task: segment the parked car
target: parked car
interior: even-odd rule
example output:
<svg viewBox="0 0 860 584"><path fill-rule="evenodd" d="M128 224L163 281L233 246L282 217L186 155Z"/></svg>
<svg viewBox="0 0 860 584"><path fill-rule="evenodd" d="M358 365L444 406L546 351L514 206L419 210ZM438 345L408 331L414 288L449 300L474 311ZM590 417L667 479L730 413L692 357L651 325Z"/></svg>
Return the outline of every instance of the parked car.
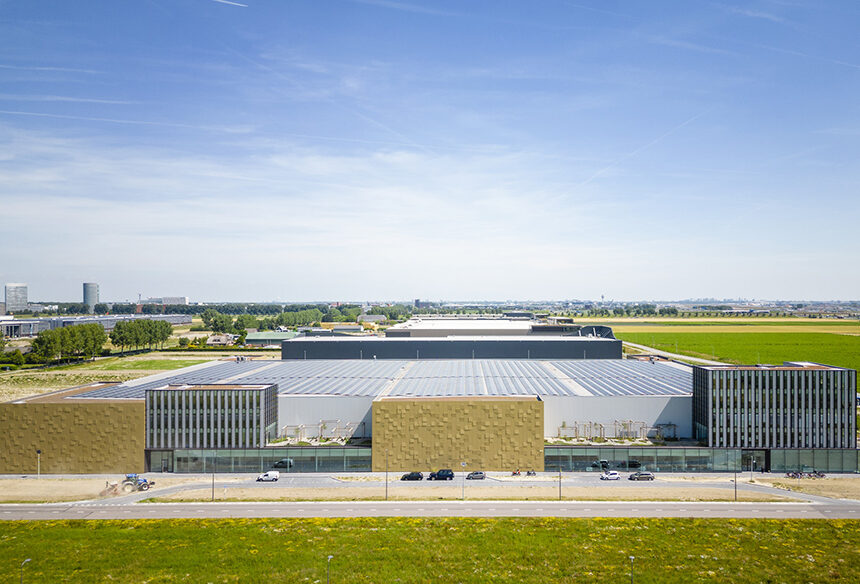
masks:
<svg viewBox="0 0 860 584"><path fill-rule="evenodd" d="M423 479L423 473L414 471L405 474L401 476L401 481L419 481Z"/></svg>
<svg viewBox="0 0 860 584"><path fill-rule="evenodd" d="M655 475L648 471L640 471L631 474L628 478L630 480L655 480Z"/></svg>
<svg viewBox="0 0 860 584"><path fill-rule="evenodd" d="M603 480L619 480L620 476L618 472L609 470L601 474L600 479Z"/></svg>
<svg viewBox="0 0 860 584"><path fill-rule="evenodd" d="M486 478L485 472L481 471L472 471L467 475L466 479L471 480L482 480Z"/></svg>
<svg viewBox="0 0 860 584"><path fill-rule="evenodd" d="M593 462L589 465L593 468L597 469L601 469L605 470L609 468L609 462L606 460L597 460Z"/></svg>
<svg viewBox="0 0 860 584"><path fill-rule="evenodd" d="M289 458L285 458L278 461L273 464L273 468L278 469L289 469L293 467L294 463L293 459Z"/></svg>
<svg viewBox="0 0 860 584"><path fill-rule="evenodd" d="M432 471L428 477L428 480L454 480L454 472L450 469L440 469L440 470L433 472Z"/></svg>
<svg viewBox="0 0 860 584"><path fill-rule="evenodd" d="M273 482L277 482L279 478L280 472L271 470L261 474L257 477L256 482L266 482L270 481Z"/></svg>

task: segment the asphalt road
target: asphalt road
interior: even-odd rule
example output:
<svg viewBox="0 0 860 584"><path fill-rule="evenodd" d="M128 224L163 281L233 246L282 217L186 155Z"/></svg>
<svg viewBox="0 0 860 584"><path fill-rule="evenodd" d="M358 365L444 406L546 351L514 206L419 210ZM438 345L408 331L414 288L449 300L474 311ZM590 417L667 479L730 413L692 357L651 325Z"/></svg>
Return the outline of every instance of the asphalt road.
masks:
<svg viewBox="0 0 860 584"><path fill-rule="evenodd" d="M654 517L817 519L860 519L860 501L831 500L827 502L763 503L618 502L489 501L339 502L205 503L155 503L151 504L117 503L10 504L0 506L0 520L138 519L191 518L264 518L357 517Z"/></svg>

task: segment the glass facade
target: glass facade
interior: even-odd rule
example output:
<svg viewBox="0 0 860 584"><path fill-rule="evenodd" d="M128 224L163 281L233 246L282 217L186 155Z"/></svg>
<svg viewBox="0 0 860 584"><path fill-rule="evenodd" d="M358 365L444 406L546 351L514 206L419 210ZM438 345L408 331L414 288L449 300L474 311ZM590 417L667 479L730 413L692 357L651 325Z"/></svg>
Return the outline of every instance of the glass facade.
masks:
<svg viewBox="0 0 860 584"><path fill-rule="evenodd" d="M775 473L815 470L832 473L852 473L860 471L858 464L858 450L844 449L789 449L755 450L685 447L584 447L548 446L544 448L545 471L601 472L605 465L609 469L624 471L646 470L656 472L720 472L749 471L751 462L755 471L768 470ZM300 447L214 450L208 449L155 450L147 451L147 470L151 472L202 473L261 473L274 468L284 473L295 472L371 472L371 447L346 446L342 447Z"/></svg>
<svg viewBox="0 0 860 584"><path fill-rule="evenodd" d="M834 473L858 473L858 449L787 449L753 450L686 447L681 448L663 447L583 447L546 446L545 451L545 471L558 470L584 472L601 472L604 467L615 470L627 471L644 470L656 472L729 472L749 470L751 463L756 471L767 470L771 472L806 471L815 470Z"/></svg>
<svg viewBox="0 0 860 584"><path fill-rule="evenodd" d="M172 451L172 456L164 451L148 453L147 461L149 470L155 472L160 471L165 463L175 473L242 473L246 472L261 473L274 468L283 473L296 472L354 472L371 470L371 447L346 447L305 447L213 450L209 449L184 449ZM170 459L168 463L162 462L165 457Z"/></svg>

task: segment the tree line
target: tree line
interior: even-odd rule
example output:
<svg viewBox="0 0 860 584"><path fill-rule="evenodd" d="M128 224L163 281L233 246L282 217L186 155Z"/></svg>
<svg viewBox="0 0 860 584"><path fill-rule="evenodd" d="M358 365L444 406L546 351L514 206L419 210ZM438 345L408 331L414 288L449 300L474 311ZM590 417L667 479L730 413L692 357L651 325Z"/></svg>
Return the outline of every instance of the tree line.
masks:
<svg viewBox="0 0 860 584"><path fill-rule="evenodd" d="M163 349L164 343L168 340L174 329L169 322L144 319L117 322L110 334L111 343L115 346L119 346L123 352L127 346L136 348L145 347L152 348L160 343Z"/></svg>
<svg viewBox="0 0 860 584"><path fill-rule="evenodd" d="M57 359L84 358L92 358L101 353L103 347L108 339L103 327L99 324L83 324L59 328L40 332L33 341L31 347L32 352L46 362Z"/></svg>

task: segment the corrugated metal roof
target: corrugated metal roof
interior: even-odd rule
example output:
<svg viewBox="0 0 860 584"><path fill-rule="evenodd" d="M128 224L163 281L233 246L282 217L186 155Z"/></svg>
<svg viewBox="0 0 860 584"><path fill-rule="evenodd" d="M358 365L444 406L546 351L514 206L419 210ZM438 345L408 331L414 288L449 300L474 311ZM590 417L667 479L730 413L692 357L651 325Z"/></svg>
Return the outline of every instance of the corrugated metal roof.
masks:
<svg viewBox="0 0 860 584"><path fill-rule="evenodd" d="M171 384L211 384L228 380L236 384L278 384L280 395L333 395L375 397L387 389L387 396L511 396L518 395L561 396L650 396L689 395L692 390L692 371L663 364L624 360L440 360L418 361L383 360L288 360L279 362L264 361L230 362L187 372L180 370L175 375L151 381L143 379L78 395L77 398L125 399L143 399L146 389Z"/></svg>

